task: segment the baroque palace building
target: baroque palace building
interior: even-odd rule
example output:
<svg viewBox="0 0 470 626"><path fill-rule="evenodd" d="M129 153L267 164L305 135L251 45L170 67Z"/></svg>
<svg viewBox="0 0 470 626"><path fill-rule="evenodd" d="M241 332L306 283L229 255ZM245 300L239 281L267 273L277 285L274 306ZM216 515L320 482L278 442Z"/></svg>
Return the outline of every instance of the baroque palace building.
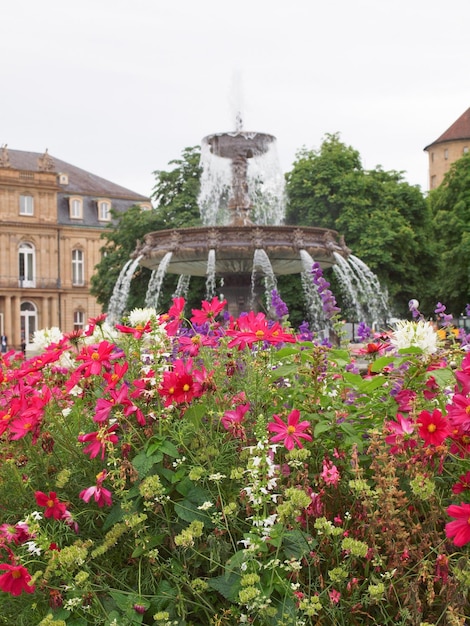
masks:
<svg viewBox="0 0 470 626"><path fill-rule="evenodd" d="M449 170L451 165L465 154L469 152L470 146L470 107L441 135L434 141L423 149L428 152L429 160L429 188L431 190L439 186L442 182L445 175Z"/></svg>
<svg viewBox="0 0 470 626"><path fill-rule="evenodd" d="M90 293L90 279L101 257L101 233L111 221L111 210L124 211L134 205L140 205L144 209L151 209L150 199L51 156L47 151L43 154L9 149L4 145L0 150L0 327L2 338L6 336L8 349L27 349L35 330L56 326L65 332L84 328L89 318L101 314L101 308Z"/></svg>

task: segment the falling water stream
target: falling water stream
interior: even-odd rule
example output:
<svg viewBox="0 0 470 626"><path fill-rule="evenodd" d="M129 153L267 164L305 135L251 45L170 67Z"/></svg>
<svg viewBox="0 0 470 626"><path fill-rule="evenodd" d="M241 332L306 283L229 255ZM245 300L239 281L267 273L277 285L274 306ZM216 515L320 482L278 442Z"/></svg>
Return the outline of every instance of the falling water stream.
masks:
<svg viewBox="0 0 470 626"><path fill-rule="evenodd" d="M146 307L157 307L163 280L165 276L167 268L172 256L172 251L166 253L160 262L157 268L153 269L148 285L145 302Z"/></svg>
<svg viewBox="0 0 470 626"><path fill-rule="evenodd" d="M133 260L131 258L124 266L121 271L113 291L108 307L107 320L110 324L114 324L121 318L126 306L130 289L131 281L134 274L142 257L140 256Z"/></svg>

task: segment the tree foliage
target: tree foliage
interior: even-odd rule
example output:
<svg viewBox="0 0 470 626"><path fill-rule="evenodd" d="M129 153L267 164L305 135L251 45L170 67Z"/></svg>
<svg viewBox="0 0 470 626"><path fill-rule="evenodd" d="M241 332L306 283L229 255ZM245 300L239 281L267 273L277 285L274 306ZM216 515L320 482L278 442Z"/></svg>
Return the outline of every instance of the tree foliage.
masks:
<svg viewBox="0 0 470 626"><path fill-rule="evenodd" d="M156 181L152 196L157 208L145 211L136 206L122 213L113 212L113 222L105 231L102 236L105 242L101 249L102 257L93 277L91 291L106 311L115 284L121 270L136 249L138 241L143 239L147 233L165 229L199 225L200 221L197 199L199 193L200 167L200 151L198 147L190 147L183 150L181 158L169 162L170 167L168 171L161 170L154 172ZM129 309L143 306L150 275L150 269L139 266L132 280L128 303ZM176 277L170 276L166 278L168 296L162 306L166 305L176 286Z"/></svg>
<svg viewBox="0 0 470 626"><path fill-rule="evenodd" d="M388 290L395 310L400 314L407 310L407 304L410 298L418 298L426 309L433 306L433 279L437 266L436 252L433 248L431 215L424 197L419 188L404 181L401 173L394 171L387 172L378 167L369 171L363 169L358 151L341 142L337 134L327 135L318 151L302 149L298 154L292 170L287 176L287 190L289 201L287 212L287 222L334 229L343 235L349 248L375 272Z"/></svg>
<svg viewBox="0 0 470 626"><path fill-rule="evenodd" d="M466 154L452 165L440 186L429 193L429 203L431 208L440 261L438 276L440 288L440 300L447 305L447 310L457 316L464 312L466 305L470 300L470 154Z"/></svg>

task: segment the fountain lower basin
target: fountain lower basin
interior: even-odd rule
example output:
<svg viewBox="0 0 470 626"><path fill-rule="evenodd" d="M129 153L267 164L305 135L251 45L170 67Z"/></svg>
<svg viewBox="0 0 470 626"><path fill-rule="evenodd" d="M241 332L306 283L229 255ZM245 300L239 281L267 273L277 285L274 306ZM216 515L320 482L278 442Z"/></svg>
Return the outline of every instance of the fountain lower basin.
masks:
<svg viewBox="0 0 470 626"><path fill-rule="evenodd" d="M265 251L275 275L284 275L301 273L303 269L300 251L305 250L323 267L329 267L335 264L335 252L346 258L350 252L343 240L336 231L314 227L280 226L262 226L256 225L236 226L197 227L151 232L146 235L143 243L136 249L135 256L141 256L140 264L152 270L158 267L163 258L171 251L171 258L166 268L167 273L180 274L189 274L193 276L206 276L209 252L215 250L215 274L220 277L229 274L252 274L255 251L260 249Z"/></svg>

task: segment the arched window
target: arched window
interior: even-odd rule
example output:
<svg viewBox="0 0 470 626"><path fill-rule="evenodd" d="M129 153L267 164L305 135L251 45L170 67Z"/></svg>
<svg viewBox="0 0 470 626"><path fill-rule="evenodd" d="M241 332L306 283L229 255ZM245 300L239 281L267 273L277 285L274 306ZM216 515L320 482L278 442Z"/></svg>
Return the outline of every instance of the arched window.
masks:
<svg viewBox="0 0 470 626"><path fill-rule="evenodd" d="M73 249L72 252L72 284L75 286L82 286L85 284L84 273L84 252L80 249Z"/></svg>
<svg viewBox="0 0 470 626"><path fill-rule="evenodd" d="M23 242L19 247L19 287L35 287L36 276L35 263L35 249L32 244Z"/></svg>
<svg viewBox="0 0 470 626"><path fill-rule="evenodd" d="M69 197L69 210L71 219L83 219L83 201L81 197Z"/></svg>
<svg viewBox="0 0 470 626"><path fill-rule="evenodd" d="M20 307L21 323L21 341L25 348L32 342L34 334L38 327L37 314L37 307L31 302L26 301L21 303Z"/></svg>

